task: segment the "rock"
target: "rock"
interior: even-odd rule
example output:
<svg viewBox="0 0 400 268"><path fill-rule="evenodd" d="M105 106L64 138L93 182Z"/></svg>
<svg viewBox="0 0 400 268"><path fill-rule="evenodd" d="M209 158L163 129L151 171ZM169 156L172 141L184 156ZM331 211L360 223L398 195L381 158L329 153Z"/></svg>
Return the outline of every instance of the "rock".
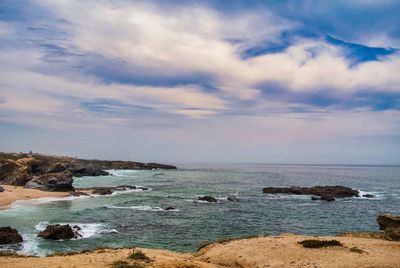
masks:
<svg viewBox="0 0 400 268"><path fill-rule="evenodd" d="M99 169L90 168L86 167L82 167L72 170L72 172L73 176L77 177L88 176L106 176L110 175L109 173L103 170Z"/></svg>
<svg viewBox="0 0 400 268"><path fill-rule="evenodd" d="M5 191L3 187L1 185L0 187L0 192L4 192Z"/></svg>
<svg viewBox="0 0 400 268"><path fill-rule="evenodd" d="M133 185L122 185L114 187L113 186L112 190L120 191L131 190L137 189L137 187Z"/></svg>
<svg viewBox="0 0 400 268"><path fill-rule="evenodd" d="M315 186L313 187L269 187L263 188L263 193L275 194L279 194L283 193L283 194L306 195L314 195L319 196L336 198L355 197L359 197L359 192L348 187L340 186Z"/></svg>
<svg viewBox="0 0 400 268"><path fill-rule="evenodd" d="M364 194L363 197L370 198L374 198L375 196L371 194Z"/></svg>
<svg viewBox="0 0 400 268"><path fill-rule="evenodd" d="M60 240L68 240L73 238L77 238L83 236L78 232L82 229L78 226L71 227L71 226L67 224L65 225L56 224L54 225L48 225L45 230L41 231L38 235L38 237L41 237L45 239Z"/></svg>
<svg viewBox="0 0 400 268"><path fill-rule="evenodd" d="M164 209L165 210L174 210L177 208L173 206L169 206Z"/></svg>
<svg viewBox="0 0 400 268"><path fill-rule="evenodd" d="M388 239L386 240L396 241L400 241L400 228L387 228L384 232L384 238Z"/></svg>
<svg viewBox="0 0 400 268"><path fill-rule="evenodd" d="M129 161L90 160L78 159L74 157L41 155L37 154L11 153L0 153L0 184L21 186L25 186L28 182L32 181L28 187L49 190L46 186L40 186L43 184L33 180L37 177L42 178L39 180L43 180L42 176L49 176L58 177L48 174L60 174L69 171L74 177L89 176L101 176L110 175L109 173L103 170L112 169L133 169L137 170L144 169L176 169L176 166L153 163L144 163Z"/></svg>
<svg viewBox="0 0 400 268"><path fill-rule="evenodd" d="M322 198L314 196L313 196L312 195L311 200L319 200Z"/></svg>
<svg viewBox="0 0 400 268"><path fill-rule="evenodd" d="M217 202L217 199L213 197L209 196L204 196L202 197L198 197L198 200L202 201L206 201L211 203L216 202Z"/></svg>
<svg viewBox="0 0 400 268"><path fill-rule="evenodd" d="M6 227L0 227L0 245L11 244L17 244L22 242L23 240L22 236L19 234L17 230L8 226Z"/></svg>
<svg viewBox="0 0 400 268"><path fill-rule="evenodd" d="M385 230L393 228L400 228L400 216L397 216L389 214L380 214L377 219L377 221L381 230Z"/></svg>
<svg viewBox="0 0 400 268"><path fill-rule="evenodd" d="M31 188L48 191L69 191L73 190L73 186L72 185L73 181L73 177L72 173L67 170L64 171L56 173L50 173L37 176L36 175L33 179L26 183L25 187L27 188Z"/></svg>
<svg viewBox="0 0 400 268"><path fill-rule="evenodd" d="M227 197L227 200L233 202L237 202L241 200L237 197L233 195L231 195Z"/></svg>
<svg viewBox="0 0 400 268"><path fill-rule="evenodd" d="M77 196L75 197L82 196L88 196L90 195L84 192L78 191L72 191L74 192L70 192L71 197L72 196Z"/></svg>
<svg viewBox="0 0 400 268"><path fill-rule="evenodd" d="M93 194L106 195L110 195L114 192L111 189L107 188L94 188L93 192L91 193Z"/></svg>
<svg viewBox="0 0 400 268"><path fill-rule="evenodd" d="M146 163L143 167L143 169L150 169L148 170L157 169L177 169L177 167L175 166L163 164L153 163Z"/></svg>
<svg viewBox="0 0 400 268"><path fill-rule="evenodd" d="M56 173L64 171L68 169L68 165L64 163L59 162L57 163L56 163L50 166L46 171L46 173Z"/></svg>
<svg viewBox="0 0 400 268"><path fill-rule="evenodd" d="M320 200L329 201L327 202L335 201L335 198L331 196L322 196L321 195Z"/></svg>

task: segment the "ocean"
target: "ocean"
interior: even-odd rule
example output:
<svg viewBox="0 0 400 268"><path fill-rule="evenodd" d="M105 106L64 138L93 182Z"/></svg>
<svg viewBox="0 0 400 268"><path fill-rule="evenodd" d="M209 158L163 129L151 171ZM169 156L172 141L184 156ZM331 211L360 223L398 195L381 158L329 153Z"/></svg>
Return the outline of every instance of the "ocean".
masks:
<svg viewBox="0 0 400 268"><path fill-rule="evenodd" d="M376 217L383 212L400 214L400 166L354 166L308 165L220 164L222 165L183 165L177 170L156 170L148 171L126 170L111 170L112 176L87 177L75 178L73 186L80 187L130 185L148 187L147 190L132 190L116 192L109 196L50 198L44 198L14 203L10 209L0 211L0 226L10 225L21 233L24 239L22 247L18 249L22 254L46 255L58 252L77 251L104 246L114 247L131 246L186 251L194 251L204 244L221 239L259 235L276 235L282 233L333 235L347 231L378 231ZM359 190L363 194L369 193L375 195L373 199L363 197L338 199L334 202L312 201L310 196L280 195L262 194L262 188L269 186L314 186L317 185L343 185ZM51 241L36 237L37 233L51 223L66 223L81 226L83 233L82 238L65 241ZM218 198L218 203L197 202L197 197L207 195ZM228 201L227 196L237 196L239 202ZM173 206L177 209L165 211L167 206Z"/></svg>

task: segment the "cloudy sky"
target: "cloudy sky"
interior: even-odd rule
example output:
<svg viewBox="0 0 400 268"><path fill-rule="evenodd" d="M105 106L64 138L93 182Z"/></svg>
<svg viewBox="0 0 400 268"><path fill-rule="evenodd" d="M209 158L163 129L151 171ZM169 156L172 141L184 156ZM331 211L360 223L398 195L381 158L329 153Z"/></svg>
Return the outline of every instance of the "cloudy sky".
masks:
<svg viewBox="0 0 400 268"><path fill-rule="evenodd" d="M56 154L65 154L89 158L125 159L177 163L240 162L251 163L303 163L400 164L400 1L383 0L305 1L146 1L0 0L0 151L32 151Z"/></svg>

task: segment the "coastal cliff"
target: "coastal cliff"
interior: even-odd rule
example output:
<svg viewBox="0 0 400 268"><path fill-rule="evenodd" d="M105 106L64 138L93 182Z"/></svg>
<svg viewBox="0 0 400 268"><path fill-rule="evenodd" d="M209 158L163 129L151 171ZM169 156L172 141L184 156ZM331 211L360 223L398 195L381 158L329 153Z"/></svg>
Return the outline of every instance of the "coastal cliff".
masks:
<svg viewBox="0 0 400 268"><path fill-rule="evenodd" d="M0 184L7 185L24 186L28 188L33 188L50 191L68 191L72 190L73 177L89 176L110 175L104 170L113 169L126 169L141 170L164 169L176 169L175 166L156 163L145 163L130 161L122 161L102 160L92 159L94 160L80 159L71 157L53 156L38 154L12 153L0 153Z"/></svg>

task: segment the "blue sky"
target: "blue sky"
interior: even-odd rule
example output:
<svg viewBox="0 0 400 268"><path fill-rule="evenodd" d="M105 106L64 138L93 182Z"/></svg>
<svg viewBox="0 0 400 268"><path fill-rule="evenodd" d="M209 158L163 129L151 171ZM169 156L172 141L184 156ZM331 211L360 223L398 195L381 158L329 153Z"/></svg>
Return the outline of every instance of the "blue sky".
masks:
<svg viewBox="0 0 400 268"><path fill-rule="evenodd" d="M129 159L178 163L211 162L296 163L400 164L400 1L385 0L309 1L101 1L1 0L0 8L0 151L30 151L114 159Z"/></svg>

